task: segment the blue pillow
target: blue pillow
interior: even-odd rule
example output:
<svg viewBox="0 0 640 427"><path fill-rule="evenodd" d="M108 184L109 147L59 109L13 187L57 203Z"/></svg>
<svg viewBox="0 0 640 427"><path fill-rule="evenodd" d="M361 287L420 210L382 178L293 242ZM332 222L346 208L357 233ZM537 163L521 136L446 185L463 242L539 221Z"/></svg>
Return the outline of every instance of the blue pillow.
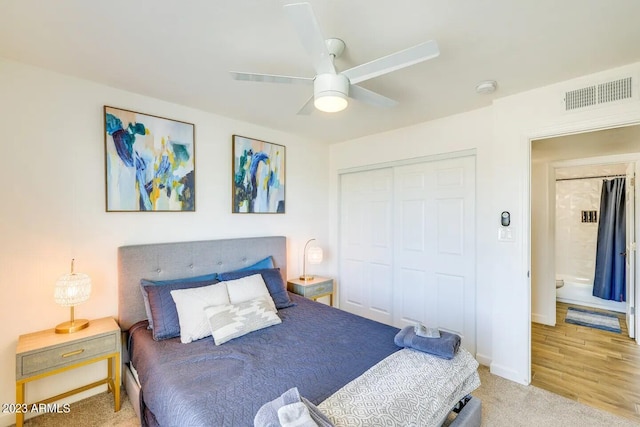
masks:
<svg viewBox="0 0 640 427"><path fill-rule="evenodd" d="M157 280L143 279L140 281L145 283L151 285L160 286L169 284L184 283L204 281L209 280L214 281L217 279L218 273L212 273L198 276L183 278L164 280Z"/></svg>
<svg viewBox="0 0 640 427"><path fill-rule="evenodd" d="M234 272L239 271L247 271L267 269L273 269L275 266L273 260L271 256L269 256L249 266L234 271Z"/></svg>
<svg viewBox="0 0 640 427"><path fill-rule="evenodd" d="M154 340L158 341L179 336L180 336L180 328L177 310L173 299L170 292L174 290L196 288L210 285L219 281L205 280L203 281L173 283L160 286L156 285L143 285L143 292L147 293L150 312L149 322L153 324L152 332Z"/></svg>
<svg viewBox="0 0 640 427"><path fill-rule="evenodd" d="M277 309L287 308L296 304L291 299L287 291L286 284L281 276L279 268L272 268L268 269L248 270L240 270L218 274L218 279L221 281L233 280L256 274L261 274L264 281Z"/></svg>
<svg viewBox="0 0 640 427"><path fill-rule="evenodd" d="M140 285L148 321L149 325L148 329L153 329L153 324L147 291L145 290L144 286L161 286L179 283L186 283L206 281L210 281L210 283L216 283L218 274L216 272L204 275L184 278L165 280L155 280L141 279Z"/></svg>

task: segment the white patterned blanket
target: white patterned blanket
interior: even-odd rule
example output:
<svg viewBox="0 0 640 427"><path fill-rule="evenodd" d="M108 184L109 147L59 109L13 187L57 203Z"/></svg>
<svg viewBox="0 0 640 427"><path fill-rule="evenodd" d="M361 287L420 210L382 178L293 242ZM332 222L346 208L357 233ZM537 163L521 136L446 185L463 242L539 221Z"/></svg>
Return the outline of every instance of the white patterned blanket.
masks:
<svg viewBox="0 0 640 427"><path fill-rule="evenodd" d="M465 349L461 348L452 360L447 360L411 349L403 349L389 356L349 383L317 406L337 427L346 426L415 426L428 427L441 425L454 405L461 399L479 386L478 363Z"/></svg>

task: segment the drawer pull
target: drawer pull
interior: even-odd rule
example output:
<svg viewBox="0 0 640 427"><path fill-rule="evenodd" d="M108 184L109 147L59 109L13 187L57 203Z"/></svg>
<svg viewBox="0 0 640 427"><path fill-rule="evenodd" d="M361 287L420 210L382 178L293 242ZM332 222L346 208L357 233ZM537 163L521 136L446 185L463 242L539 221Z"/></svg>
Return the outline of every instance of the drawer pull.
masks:
<svg viewBox="0 0 640 427"><path fill-rule="evenodd" d="M84 352L84 349L80 349L68 353L62 354L62 358L65 358L73 356L78 355Z"/></svg>

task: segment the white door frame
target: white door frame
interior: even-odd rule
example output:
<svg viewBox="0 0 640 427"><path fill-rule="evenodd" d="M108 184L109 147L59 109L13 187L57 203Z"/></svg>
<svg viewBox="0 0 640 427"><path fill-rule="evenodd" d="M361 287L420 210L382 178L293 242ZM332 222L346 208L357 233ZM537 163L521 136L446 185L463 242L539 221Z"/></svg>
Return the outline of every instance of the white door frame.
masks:
<svg viewBox="0 0 640 427"><path fill-rule="evenodd" d="M626 172L626 178L625 219L626 223L625 248L625 263L626 281L625 285L626 289L627 301L632 300L632 304L627 303L627 310L626 317L629 335L630 337L635 339L636 343L640 344L636 331L638 323L635 311L637 306L636 270L637 264L636 260L637 254L636 248L637 242L636 223L638 215L636 206L637 198L635 181L638 174L638 166L640 162L637 161L628 165ZM629 218L629 210L633 210L633 217Z"/></svg>

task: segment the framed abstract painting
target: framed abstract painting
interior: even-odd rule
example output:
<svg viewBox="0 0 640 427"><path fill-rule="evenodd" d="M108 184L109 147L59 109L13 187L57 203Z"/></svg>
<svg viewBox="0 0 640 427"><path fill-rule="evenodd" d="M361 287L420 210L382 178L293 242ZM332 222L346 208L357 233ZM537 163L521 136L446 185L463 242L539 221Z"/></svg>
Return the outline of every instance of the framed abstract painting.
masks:
<svg viewBox="0 0 640 427"><path fill-rule="evenodd" d="M195 130L193 124L106 106L104 110L105 140L106 197L106 212L151 211L159 212L176 211L195 211L195 181L194 136Z"/></svg>
<svg viewBox="0 0 640 427"><path fill-rule="evenodd" d="M233 172L232 213L285 213L285 146L236 135L233 135Z"/></svg>

